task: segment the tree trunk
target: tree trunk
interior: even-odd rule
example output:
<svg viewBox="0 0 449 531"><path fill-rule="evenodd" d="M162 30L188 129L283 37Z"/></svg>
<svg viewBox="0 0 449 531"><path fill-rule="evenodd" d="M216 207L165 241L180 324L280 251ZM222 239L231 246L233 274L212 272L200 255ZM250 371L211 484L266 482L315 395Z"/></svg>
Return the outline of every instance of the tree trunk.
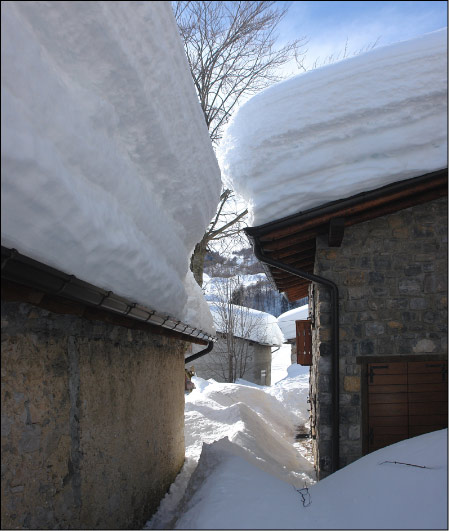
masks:
<svg viewBox="0 0 449 531"><path fill-rule="evenodd" d="M204 262L207 251L208 238L204 237L196 246L193 253L191 257L190 268L197 283L198 283L201 288L203 283L203 278Z"/></svg>

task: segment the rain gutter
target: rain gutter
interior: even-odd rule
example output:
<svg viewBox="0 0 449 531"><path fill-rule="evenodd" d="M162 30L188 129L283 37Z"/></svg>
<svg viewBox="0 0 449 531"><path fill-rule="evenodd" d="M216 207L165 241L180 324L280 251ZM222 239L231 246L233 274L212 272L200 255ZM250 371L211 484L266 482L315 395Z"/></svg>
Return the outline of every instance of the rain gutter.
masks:
<svg viewBox="0 0 449 531"><path fill-rule="evenodd" d="M332 364L332 449L332 472L339 470L339 295L337 285L329 279L306 272L266 256L262 251L260 242L255 238L251 238L253 242L254 255L263 263L287 272L295 276L323 285L330 291L331 305L331 342Z"/></svg>
<svg viewBox="0 0 449 531"><path fill-rule="evenodd" d="M19 253L16 249L11 249L1 246L1 273L2 281L11 282L16 285L29 287L40 292L42 299L46 293L51 295L53 301L65 299L83 304L91 308L81 311L81 315L102 320L103 315L114 314L121 316L121 326L128 326L128 323L137 322L137 327L142 328L142 325L147 325L155 332L160 329L160 334L178 338L182 340L210 346L216 339L207 333L184 323L168 315L163 314L120 296L79 279ZM35 305L42 305L39 301Z"/></svg>
<svg viewBox="0 0 449 531"><path fill-rule="evenodd" d="M211 339L209 342L207 347L199 352L192 355L186 358L185 359L185 364L189 363L207 354L213 349L214 343Z"/></svg>

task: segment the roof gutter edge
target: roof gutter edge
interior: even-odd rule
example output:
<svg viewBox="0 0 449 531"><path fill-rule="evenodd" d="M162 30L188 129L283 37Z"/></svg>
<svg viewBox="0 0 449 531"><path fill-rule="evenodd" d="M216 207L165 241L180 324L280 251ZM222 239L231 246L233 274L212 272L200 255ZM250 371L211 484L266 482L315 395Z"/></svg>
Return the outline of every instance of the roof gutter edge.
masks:
<svg viewBox="0 0 449 531"><path fill-rule="evenodd" d="M132 319L181 334L194 340L199 340L202 344L216 341L216 338L204 331L186 324L172 317L153 310L134 302L79 279L73 275L69 275L20 253L15 249L10 249L1 245L1 277L6 280L33 288L43 292L61 297Z"/></svg>

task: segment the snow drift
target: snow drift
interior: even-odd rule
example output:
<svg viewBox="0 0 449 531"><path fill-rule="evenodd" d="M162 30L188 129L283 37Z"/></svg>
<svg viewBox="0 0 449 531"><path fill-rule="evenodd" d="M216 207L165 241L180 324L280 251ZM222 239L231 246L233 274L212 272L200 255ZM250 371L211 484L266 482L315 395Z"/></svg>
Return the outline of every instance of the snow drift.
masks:
<svg viewBox="0 0 449 531"><path fill-rule="evenodd" d="M200 455L203 463L208 460L211 466L216 462L215 457L208 458L206 446L221 440L220 447L226 447L230 444L236 453L257 467L300 488L305 481L310 485L314 480L315 474L308 456L293 445L297 426L306 424L308 420L307 402L308 388L308 375L304 375L301 366L289 366L289 376L271 387L259 386L252 384L224 384L209 380L193 377L196 388L190 395L186 396L185 415L185 430L186 460L185 465L162 502L157 512L145 527L153 529L173 528L174 523L183 511L187 510L191 493L197 489L208 475L210 466L203 466L195 472Z"/></svg>
<svg viewBox="0 0 449 531"><path fill-rule="evenodd" d="M296 488L256 466L245 458L238 446L225 440L205 446L196 471L198 481L193 484L185 510L176 522L175 529L447 529L447 429L427 434L400 442L367 455L315 484Z"/></svg>
<svg viewBox="0 0 449 531"><path fill-rule="evenodd" d="M220 189L220 174L169 2L9 2L2 5L2 245L15 248L24 254L100 287L213 333L211 316L201 294L190 277L188 261L195 244L199 241L216 208Z"/></svg>
<svg viewBox="0 0 449 531"><path fill-rule="evenodd" d="M248 202L253 225L258 225L391 183L447 167L447 30L441 30L415 39L376 49L358 56L302 74L273 86L254 96L239 109L226 131L220 145L219 159L225 181Z"/></svg>

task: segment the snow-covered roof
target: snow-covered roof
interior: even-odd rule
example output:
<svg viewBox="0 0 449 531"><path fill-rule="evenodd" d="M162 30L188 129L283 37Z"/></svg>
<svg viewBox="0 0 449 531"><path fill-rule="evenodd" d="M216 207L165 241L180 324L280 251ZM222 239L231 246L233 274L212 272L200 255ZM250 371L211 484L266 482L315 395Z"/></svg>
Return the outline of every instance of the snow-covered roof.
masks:
<svg viewBox="0 0 449 531"><path fill-rule="evenodd" d="M278 324L284 335L287 340L296 339L296 320L306 320L308 316L309 309L308 304L302 306L288 311L282 314L277 318Z"/></svg>
<svg viewBox="0 0 449 531"><path fill-rule="evenodd" d="M231 331L234 336L249 340L263 345L276 346L282 345L285 341L283 334L277 323L277 318L268 313L245 307L221 302L214 301L208 303L214 320L214 324L218 332L225 333Z"/></svg>
<svg viewBox="0 0 449 531"><path fill-rule="evenodd" d="M220 174L169 2L7 2L2 5L2 222L1 233L2 245L15 248L27 256L160 312L164 312L193 326L213 333L212 318L201 291L189 272L189 258L195 245L201 238L216 208L220 190Z"/></svg>
<svg viewBox="0 0 449 531"><path fill-rule="evenodd" d="M253 225L259 225L333 201L378 188L387 184L418 176L447 167L447 30L444 29L407 41L376 49L358 56L302 74L273 86L254 96L240 108L226 130L220 146L219 159L224 180L248 202Z"/></svg>

